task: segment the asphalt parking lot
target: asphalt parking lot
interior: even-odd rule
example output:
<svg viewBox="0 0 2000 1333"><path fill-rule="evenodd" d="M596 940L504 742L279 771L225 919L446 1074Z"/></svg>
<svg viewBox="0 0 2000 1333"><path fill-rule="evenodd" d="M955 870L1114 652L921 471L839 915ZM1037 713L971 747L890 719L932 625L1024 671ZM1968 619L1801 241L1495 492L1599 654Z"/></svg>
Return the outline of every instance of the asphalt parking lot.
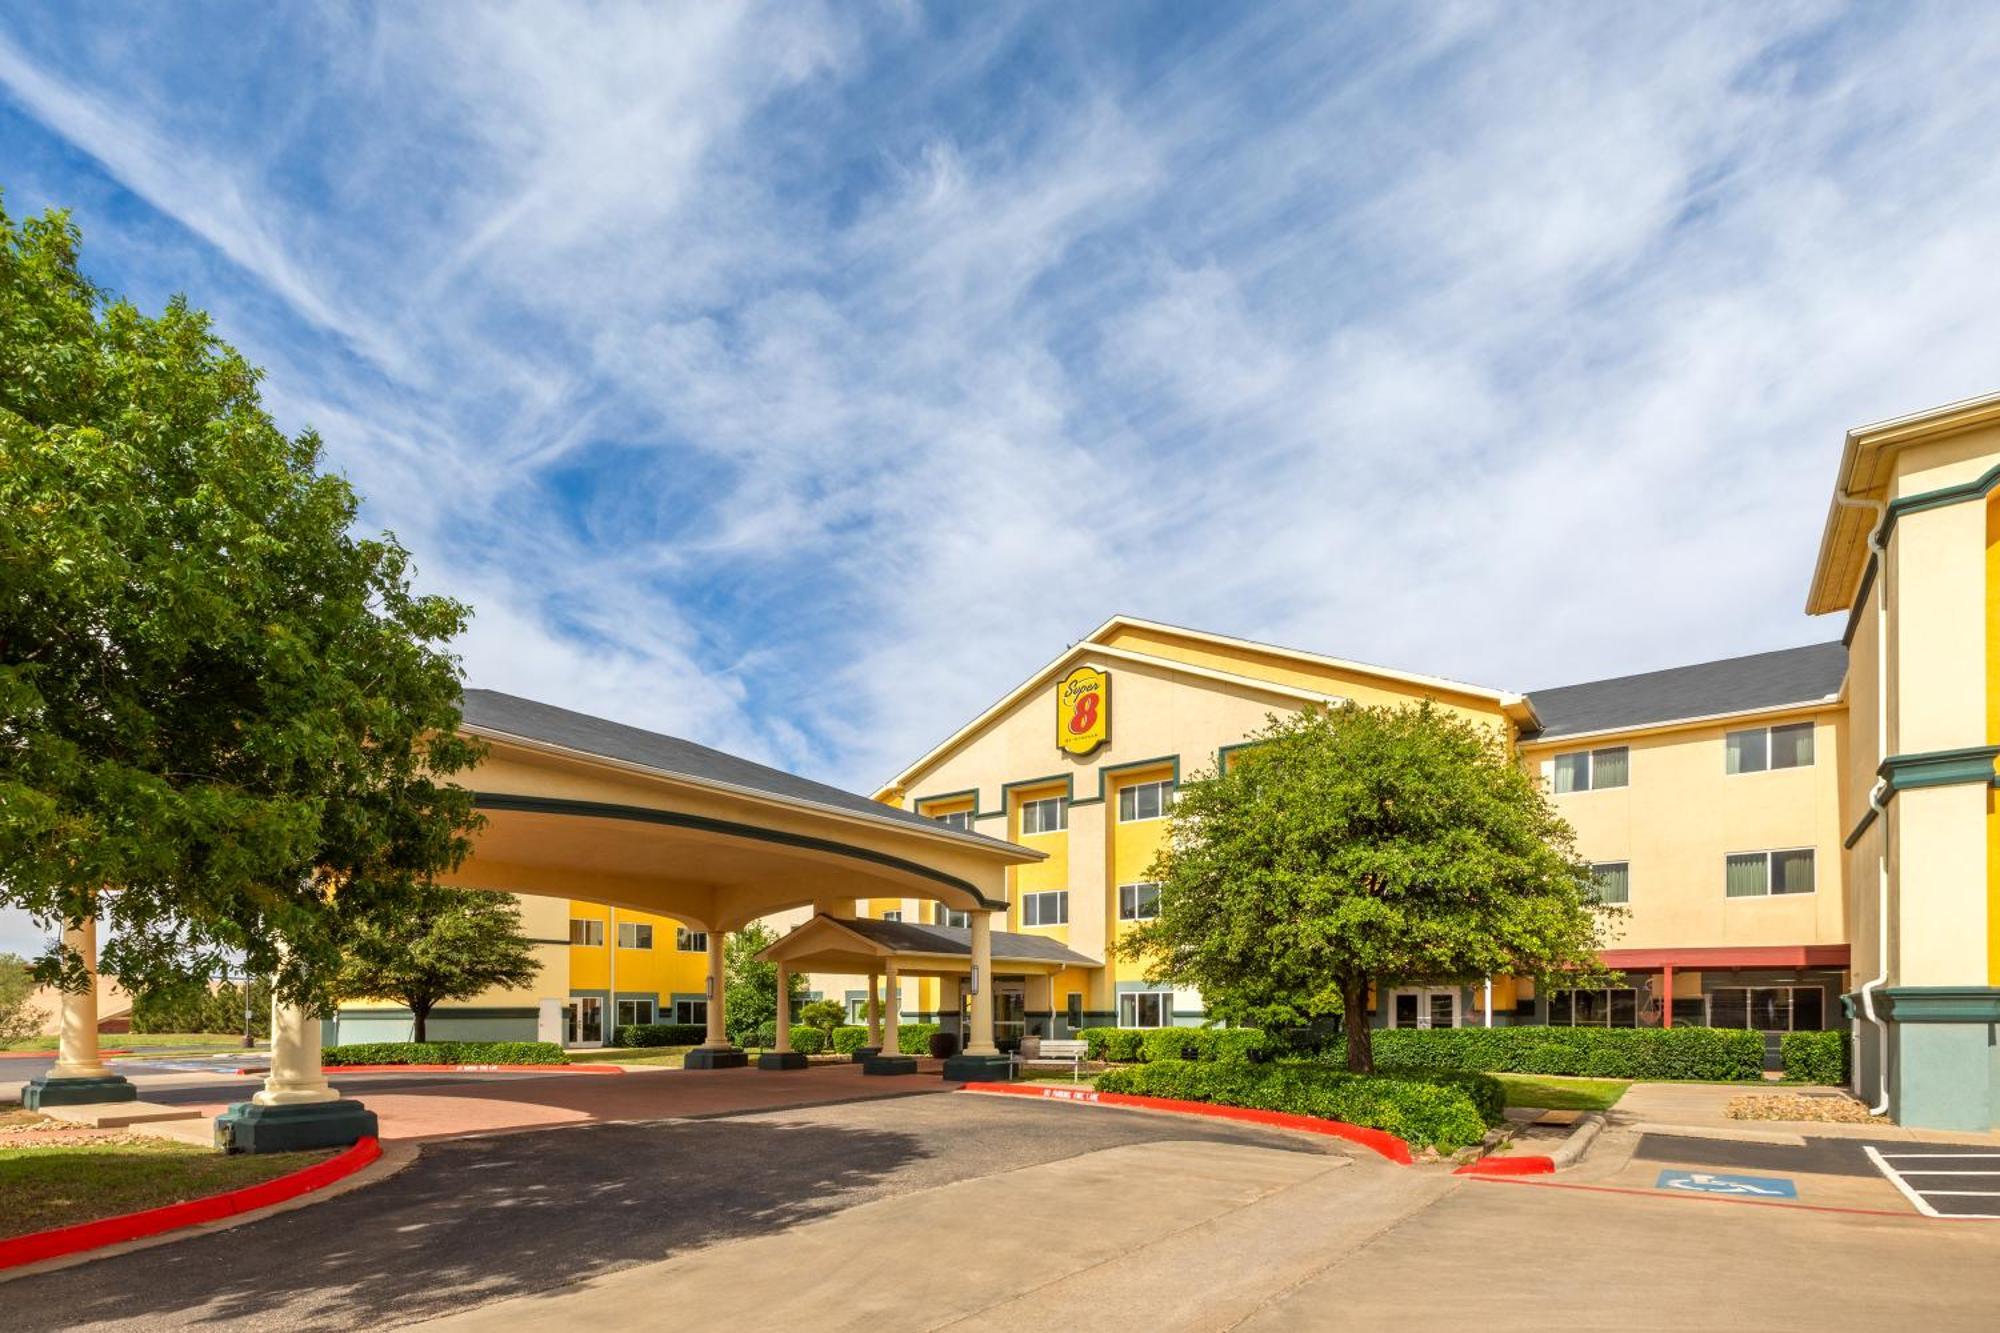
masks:
<svg viewBox="0 0 2000 1333"><path fill-rule="evenodd" d="M768 1235L874 1200L1130 1144L1167 1140L1249 1144L1294 1153L1340 1155L1333 1144L1259 1129L962 1095L929 1095L706 1119L604 1124L429 1143L416 1163L384 1182L242 1227L0 1284L9 1328L376 1328L406 1323L563 1285L743 1237ZM670 1295L654 1326L673 1324Z"/></svg>

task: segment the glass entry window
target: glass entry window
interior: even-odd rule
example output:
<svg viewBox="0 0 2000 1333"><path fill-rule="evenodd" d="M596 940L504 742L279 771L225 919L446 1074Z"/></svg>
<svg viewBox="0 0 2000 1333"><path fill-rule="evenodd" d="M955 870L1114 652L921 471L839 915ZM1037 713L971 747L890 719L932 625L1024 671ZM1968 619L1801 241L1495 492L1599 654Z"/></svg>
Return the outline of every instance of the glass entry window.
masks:
<svg viewBox="0 0 2000 1333"><path fill-rule="evenodd" d="M603 1023L604 1001L597 997L579 997L564 1006L564 1015L566 1044L573 1046L602 1046L604 1038Z"/></svg>
<svg viewBox="0 0 2000 1333"><path fill-rule="evenodd" d="M1173 993L1169 991L1153 992L1123 992L1118 995L1119 1026L1125 1028L1159 1028L1173 1025Z"/></svg>
<svg viewBox="0 0 2000 1333"><path fill-rule="evenodd" d="M1388 1025L1397 1028L1447 1028L1460 1026L1459 993L1457 988L1400 989L1392 993Z"/></svg>
<svg viewBox="0 0 2000 1333"><path fill-rule="evenodd" d="M1604 989L1556 990L1550 994L1548 1024L1554 1026L1637 1027L1638 993L1636 988Z"/></svg>
<svg viewBox="0 0 2000 1333"><path fill-rule="evenodd" d="M1708 994L1708 1025L1720 1028L1746 1028L1766 1032L1818 1030L1824 1027L1824 992L1820 986L1743 987L1719 988Z"/></svg>
<svg viewBox="0 0 2000 1333"><path fill-rule="evenodd" d="M1025 983L1001 981L995 984L994 999L994 1040L1019 1040L1026 1035L1025 1012Z"/></svg>

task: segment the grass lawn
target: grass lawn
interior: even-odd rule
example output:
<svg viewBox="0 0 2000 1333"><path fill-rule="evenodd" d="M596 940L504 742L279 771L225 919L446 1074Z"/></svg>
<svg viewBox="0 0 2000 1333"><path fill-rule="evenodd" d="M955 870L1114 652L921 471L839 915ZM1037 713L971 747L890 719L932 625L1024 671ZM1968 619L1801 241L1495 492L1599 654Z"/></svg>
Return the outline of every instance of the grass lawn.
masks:
<svg viewBox="0 0 2000 1333"><path fill-rule="evenodd" d="M106 1050L127 1049L138 1051L162 1047L185 1047L217 1052L243 1049L241 1034L187 1033L135 1033L113 1034L100 1034L100 1046ZM0 1050L26 1052L55 1052L58 1047L58 1037L51 1035L33 1037L0 1045ZM268 1049L268 1041L259 1040L258 1049Z"/></svg>
<svg viewBox="0 0 2000 1333"><path fill-rule="evenodd" d="M1545 1076L1500 1073L1492 1075L1502 1082L1506 1092L1506 1105L1510 1107L1530 1107L1555 1110L1606 1110L1615 1104L1630 1086L1628 1080Z"/></svg>
<svg viewBox="0 0 2000 1333"><path fill-rule="evenodd" d="M53 1132L48 1146L0 1148L0 1237L12 1236L200 1197L267 1180L331 1156L331 1151L234 1156L187 1144L155 1139L61 1145ZM5 1118L15 1123L0 1127L21 1129L20 1112Z"/></svg>
<svg viewBox="0 0 2000 1333"><path fill-rule="evenodd" d="M677 1068L682 1067L685 1054L694 1047L688 1046L662 1046L658 1047L576 1049L568 1052L571 1063L610 1063L659 1066Z"/></svg>

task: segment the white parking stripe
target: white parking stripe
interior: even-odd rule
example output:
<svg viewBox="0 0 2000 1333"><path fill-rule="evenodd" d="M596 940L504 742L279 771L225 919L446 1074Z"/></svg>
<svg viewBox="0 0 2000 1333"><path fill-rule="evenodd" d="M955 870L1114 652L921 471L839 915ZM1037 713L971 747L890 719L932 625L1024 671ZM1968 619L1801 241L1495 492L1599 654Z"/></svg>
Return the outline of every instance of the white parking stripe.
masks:
<svg viewBox="0 0 2000 1333"><path fill-rule="evenodd" d="M1863 1144L1864 1152L1890 1182L1924 1215L1935 1218L1946 1216L2000 1218L2000 1213L1978 1214L1957 1212L1942 1214L1928 1201L1927 1196L1940 1198L1977 1197L2000 1198L2000 1190L1958 1189L1942 1189L1914 1184L1909 1177L2000 1177L2000 1170L1958 1170L1946 1168L1900 1168L1890 1164L1891 1156L1899 1161L1920 1160L1987 1159L2000 1158L2000 1153L1904 1153L1884 1154L1871 1145Z"/></svg>

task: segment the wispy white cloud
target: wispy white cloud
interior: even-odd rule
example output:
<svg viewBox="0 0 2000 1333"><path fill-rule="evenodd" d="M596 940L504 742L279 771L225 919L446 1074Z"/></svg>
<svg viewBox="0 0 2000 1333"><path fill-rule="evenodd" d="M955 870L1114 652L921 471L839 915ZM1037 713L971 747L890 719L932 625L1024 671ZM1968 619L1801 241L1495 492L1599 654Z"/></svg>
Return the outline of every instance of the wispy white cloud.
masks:
<svg viewBox="0 0 2000 1333"><path fill-rule="evenodd" d="M0 33L0 86L27 116L249 275L244 287L198 293L271 371L271 399L288 423L316 422L383 522L482 614L464 649L472 677L864 785L894 770L1110 612L1125 610L1508 686L1535 686L1831 635L1797 613L1841 428L1990 387L2000 27L1928 10L1840 13L1812 5L1604 11L1594 5L1393 9L881 11L809 7L520 7L358 11L302 38L280 14L250 33L132 44ZM174 247L120 250L116 220L85 217L91 251L154 287ZM291 100L265 85L297 67L314 71Z"/></svg>

